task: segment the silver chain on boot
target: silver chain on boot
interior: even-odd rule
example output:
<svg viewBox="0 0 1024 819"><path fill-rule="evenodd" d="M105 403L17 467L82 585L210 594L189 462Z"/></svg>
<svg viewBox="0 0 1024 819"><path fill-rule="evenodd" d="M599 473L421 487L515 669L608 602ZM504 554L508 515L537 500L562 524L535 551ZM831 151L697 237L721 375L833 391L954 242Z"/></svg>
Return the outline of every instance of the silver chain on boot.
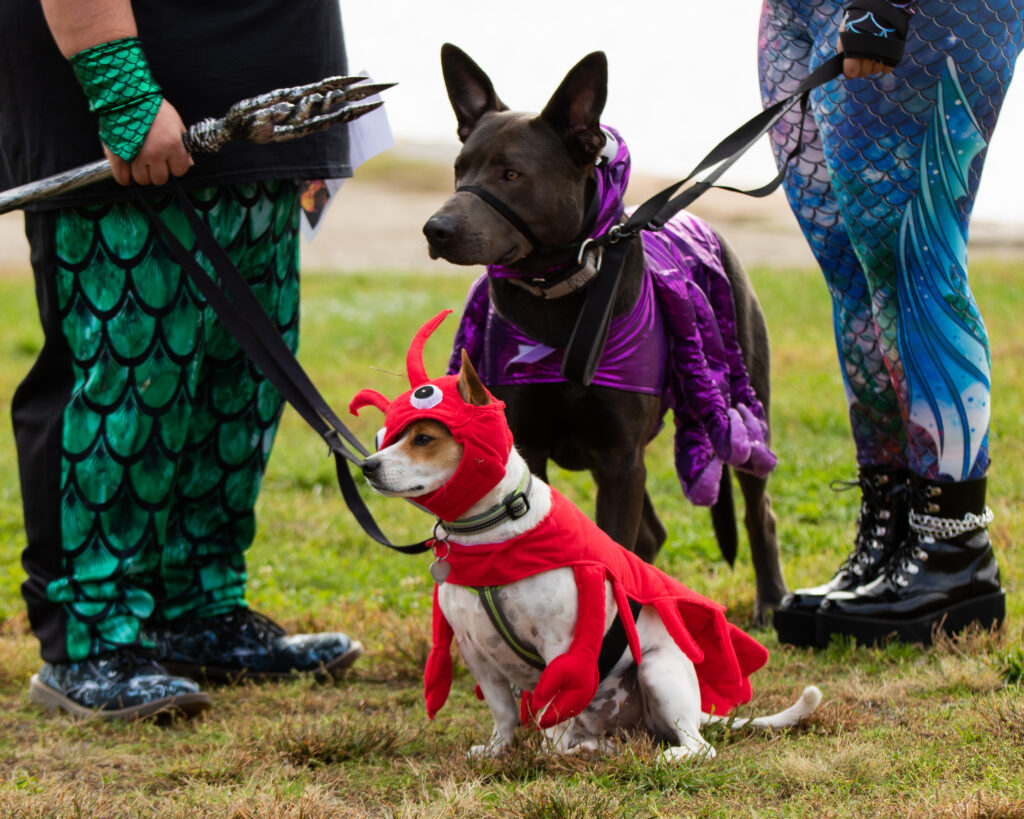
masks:
<svg viewBox="0 0 1024 819"><path fill-rule="evenodd" d="M919 535L936 540L948 540L969 532L986 528L992 521L994 516L990 507L985 506L981 514L968 513L962 518L947 518L930 515L911 510L909 516L909 524L911 529ZM928 496L941 495L941 490L928 489ZM937 511L940 507L936 504L928 504L928 511Z"/></svg>

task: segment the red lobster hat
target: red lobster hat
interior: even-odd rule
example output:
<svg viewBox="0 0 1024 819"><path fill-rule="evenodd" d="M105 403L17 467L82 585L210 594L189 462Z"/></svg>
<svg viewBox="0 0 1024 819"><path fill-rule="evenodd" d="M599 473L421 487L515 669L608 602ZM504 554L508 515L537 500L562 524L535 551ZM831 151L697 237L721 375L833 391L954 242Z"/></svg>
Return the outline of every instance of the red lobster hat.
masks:
<svg viewBox="0 0 1024 819"><path fill-rule="evenodd" d="M424 324L415 335L407 355L406 366L411 388L391 402L374 390L362 389L349 404L349 411L356 416L364 406L374 406L385 413L385 426L378 438L378 450L393 444L414 420L429 418L444 424L464 450L462 459L453 477L436 491L414 498L417 502L445 521L456 521L498 484L505 474L507 461L512 447L512 436L504 414L505 405L487 393L490 402L483 405L470 404L463 400L457 388L459 375L451 375L431 380L427 378L423 361L423 350L426 340L452 310L445 310Z"/></svg>

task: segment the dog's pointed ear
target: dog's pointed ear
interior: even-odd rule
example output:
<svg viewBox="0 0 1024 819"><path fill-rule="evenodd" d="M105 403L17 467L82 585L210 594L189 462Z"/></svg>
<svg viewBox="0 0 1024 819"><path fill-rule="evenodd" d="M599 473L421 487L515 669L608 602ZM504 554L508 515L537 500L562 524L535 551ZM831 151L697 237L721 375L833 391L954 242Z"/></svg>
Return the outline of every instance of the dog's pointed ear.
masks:
<svg viewBox="0 0 1024 819"><path fill-rule="evenodd" d="M506 105L497 97L491 81L484 71L463 51L450 43L445 43L441 50L441 59L443 76L449 98L457 119L458 128L457 132L459 140L464 142L485 113L509 110Z"/></svg>
<svg viewBox="0 0 1024 819"><path fill-rule="evenodd" d="M467 352L463 348L461 367L458 377L457 386L459 394L465 403L475 406L484 406L492 402L491 396L483 385L470 360Z"/></svg>
<svg viewBox="0 0 1024 819"><path fill-rule="evenodd" d="M606 101L608 72L607 58L603 52L593 52L581 60L566 76L541 114L541 119L553 126L578 164L593 163L604 146L606 137L600 126L600 118Z"/></svg>

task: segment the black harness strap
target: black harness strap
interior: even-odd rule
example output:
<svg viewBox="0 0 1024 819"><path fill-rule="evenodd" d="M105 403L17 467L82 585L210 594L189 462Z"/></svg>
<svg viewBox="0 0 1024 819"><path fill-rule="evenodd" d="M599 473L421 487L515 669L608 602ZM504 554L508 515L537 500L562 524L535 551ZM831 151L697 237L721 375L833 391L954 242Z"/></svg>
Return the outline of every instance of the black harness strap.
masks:
<svg viewBox="0 0 1024 819"><path fill-rule="evenodd" d="M471 587L479 596L485 611L497 631L511 649L526 663L539 670L543 670L546 666L544 660L530 643L521 639L516 633L500 604L497 593L502 586ZM627 634L621 619L621 615L617 614L613 622L604 636L598 660L599 679L603 680L610 674L628 646ZM639 602L630 600L630 610L635 624L642 606Z"/></svg>
<svg viewBox="0 0 1024 819"><path fill-rule="evenodd" d="M604 638L598 660L599 679L604 680L611 672L628 646L628 641L625 629L621 619L621 615L617 615ZM630 609L634 624L635 624L643 605L636 601L630 600Z"/></svg>
<svg viewBox="0 0 1024 819"><path fill-rule="evenodd" d="M466 192L474 194L496 211L530 242L531 246L535 251L542 243L529 226L516 212L495 195L483 188L475 185L465 185L457 188L455 193Z"/></svg>
<svg viewBox="0 0 1024 819"><path fill-rule="evenodd" d="M178 262L226 328L254 363L281 394L325 441L336 460L336 473L344 499L364 531L377 542L402 553L415 554L428 551L427 541L405 546L395 546L383 534L363 500L345 461L360 465L368 452L332 410L307 375L243 277L214 238L208 226L199 216L176 181L173 186L176 197L196 237L197 245L216 271L220 285L205 271L160 217L148 199L139 191L138 202L151 218L167 251Z"/></svg>

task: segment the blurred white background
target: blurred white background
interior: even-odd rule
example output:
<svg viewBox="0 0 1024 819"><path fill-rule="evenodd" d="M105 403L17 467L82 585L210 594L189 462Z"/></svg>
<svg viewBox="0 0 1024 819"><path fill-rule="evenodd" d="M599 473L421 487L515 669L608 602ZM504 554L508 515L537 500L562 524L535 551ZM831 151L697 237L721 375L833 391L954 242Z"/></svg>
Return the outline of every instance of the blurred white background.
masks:
<svg viewBox="0 0 1024 819"><path fill-rule="evenodd" d="M567 70L589 51L602 50L609 56L610 78L608 101L603 121L619 130L630 145L635 171L673 178L682 177L718 140L760 109L756 71L757 30L760 7L758 0L696 0L673 2L592 0L587 3L529 0L500 4L469 0L426 3L413 0L341 1L351 70L366 70L377 80L400 83L386 94L388 116L397 141L437 149L440 157L456 154L455 123L443 86L439 61L440 45L447 40L464 49L491 76L500 97L513 109L539 111ZM990 151L975 210L977 220L1024 224L1024 215L1017 203L1024 178L1019 152L1024 136L1024 80L1018 80L1009 93ZM765 139L732 169L725 181L742 186L763 184L775 174Z"/></svg>

